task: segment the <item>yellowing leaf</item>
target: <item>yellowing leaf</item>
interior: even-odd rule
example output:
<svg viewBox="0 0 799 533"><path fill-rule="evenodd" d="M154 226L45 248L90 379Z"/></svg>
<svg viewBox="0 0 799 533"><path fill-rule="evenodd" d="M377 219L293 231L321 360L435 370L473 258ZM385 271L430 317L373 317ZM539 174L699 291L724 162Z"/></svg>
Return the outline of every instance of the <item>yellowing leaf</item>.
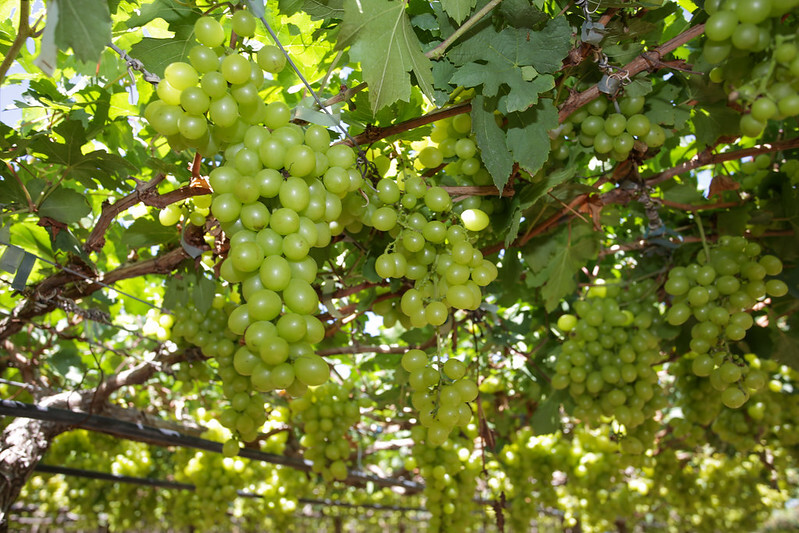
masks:
<svg viewBox="0 0 799 533"><path fill-rule="evenodd" d="M431 62L423 53L405 10L405 2L396 0L346 0L344 7L344 17L340 30L337 45L338 50L351 47L350 56L361 63L364 79L369 87L369 100L374 113L399 100L410 101L411 89L410 71L414 74L418 85L429 99L433 101L433 79Z"/></svg>

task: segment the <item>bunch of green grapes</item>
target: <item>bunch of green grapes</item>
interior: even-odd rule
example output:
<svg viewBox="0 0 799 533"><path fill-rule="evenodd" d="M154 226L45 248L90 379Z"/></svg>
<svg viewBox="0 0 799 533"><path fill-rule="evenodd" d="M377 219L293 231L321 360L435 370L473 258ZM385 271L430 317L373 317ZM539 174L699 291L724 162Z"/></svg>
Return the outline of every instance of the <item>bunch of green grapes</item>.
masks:
<svg viewBox="0 0 799 533"><path fill-rule="evenodd" d="M489 486L493 494L498 495L504 493L508 504L505 515L510 531L516 532L529 531L531 523L539 514L541 507L553 507L557 505L558 499L552 480L554 472L568 462L561 459L569 454L569 447L560 433L536 436L530 428L523 428L512 434L511 440L497 453L496 465L489 465L489 469L502 474L492 476L489 480Z"/></svg>
<svg viewBox="0 0 799 533"><path fill-rule="evenodd" d="M786 390L795 390L796 372L786 367L780 368L773 360L760 360L753 354L746 354L745 358L750 367L771 374L771 378L766 386L758 390L752 390L746 410L723 408L710 427L722 440L731 444L739 451L751 451L759 444L777 440L782 446L791 446L799 442L799 432L794 424L795 417L799 410L799 402L794 394L786 393Z"/></svg>
<svg viewBox="0 0 799 533"><path fill-rule="evenodd" d="M785 24L783 20L799 3L794 0L782 1L756 0L715 0L705 4L704 9L710 16L706 23L703 56L709 63L718 65L709 74L711 81L725 84L750 111L739 119L741 131L749 137L758 137L771 119L779 120L799 115L799 95L796 86L799 75L799 47L794 14L793 24Z"/></svg>
<svg viewBox="0 0 799 533"><path fill-rule="evenodd" d="M266 392L282 388L300 396L307 386L324 384L329 375L327 363L314 352L313 345L324 337L324 327L315 316L319 302L313 286L318 265L309 255L311 248L327 246L331 240L330 224L341 214L341 193L359 190L361 179L352 149L344 145L330 146L330 133L323 127L312 125L305 129L290 123L291 111L283 101L266 105L258 94L266 72L277 73L286 60L274 47L261 47L254 60L231 50L220 49L226 35L220 23L209 17L202 17L194 27L199 44L188 53L191 64L176 62L167 67L157 92L161 100L149 104L144 115L156 130L165 135L180 135L173 145L189 144L208 157L223 150L224 162L208 174L213 193L210 211L220 223L231 246L221 268L221 277L231 283L240 283L244 302L229 313L228 327L234 335L243 335L247 345L235 353L233 369L249 380L253 390ZM247 11L236 11L232 29L238 36L253 36L256 21Z"/></svg>
<svg viewBox="0 0 799 533"><path fill-rule="evenodd" d="M489 226L488 213L476 207L454 211L452 197L433 177L426 181L411 171L394 178L386 177L378 180L374 191L366 191L368 202L359 197L345 198L342 216L338 223L339 229L357 233L365 226L387 233L394 239L376 259L374 267L377 275L383 278L407 279L413 283L413 288L404 293L399 310L407 319L398 318L405 326L418 327L443 325L453 309L474 310L482 303L482 288L492 282L498 274L497 268L491 261L484 259L481 252L474 245L480 233ZM467 151L461 150L461 155L475 158L477 149L472 138L466 137L471 127L469 115L460 115L440 127L445 129L457 124L461 137L457 142L470 145ZM444 157L438 148L429 146L419 152L419 159L425 165L439 166L436 162ZM434 161L428 159L431 153L435 154Z"/></svg>
<svg viewBox="0 0 799 533"><path fill-rule="evenodd" d="M690 352L685 356L692 361L693 374L702 377L709 377L711 385L721 393L722 402L728 407L740 408L749 398L749 390L762 388L765 384L763 372L753 371L743 358L730 352L729 343L741 341L754 323L751 312L752 307L767 296L776 297L784 296L788 291L787 285L780 279L765 280L767 275L774 276L782 271L782 262L773 255L761 255L761 246L742 237L723 236L717 244L709 248L709 257L702 251L695 262L685 267L675 267L671 271L663 289L673 298L666 316L669 323L676 326L684 324L693 318L695 322L691 328Z"/></svg>
<svg viewBox="0 0 799 533"><path fill-rule="evenodd" d="M765 437L772 422L779 427L780 410L777 406L779 395L769 389L782 390L777 381L773 386L769 381L769 373L777 367L773 361L759 359L756 355L750 353L741 358L745 363L746 376L738 386L752 399L745 410L724 404L723 391L728 387L720 378L710 379L697 375L693 368L696 360L695 353L669 364L669 374L675 377L674 392L677 404L681 407L682 417L670 421L675 437L683 439L686 445L701 445L706 439L704 428L708 427L724 441L743 451L751 450L760 439ZM721 377L723 364L716 372Z"/></svg>
<svg viewBox="0 0 799 533"><path fill-rule="evenodd" d="M587 297L574 303L576 315L564 314L557 321L558 329L568 334L557 357L551 382L554 389L567 389L577 405L573 415L595 427L603 417L612 418L629 430L643 424L662 405L663 395L653 366L661 361L660 342L657 331L661 319L656 307L654 286L647 279L623 292L620 286L613 284L590 287L586 292ZM631 453L644 451L632 437L623 441Z"/></svg>
<svg viewBox="0 0 799 533"><path fill-rule="evenodd" d="M756 189L769 174L771 170L772 164L771 158L765 154L761 154L751 160L742 162L740 168L740 173L736 177L740 183L743 190L751 190Z"/></svg>
<svg viewBox="0 0 799 533"><path fill-rule="evenodd" d="M64 506L80 517L79 527L90 529L103 525L119 530L149 529L158 525L161 509L159 491L131 484L115 483L78 477L64 477L60 475L36 474L21 492L20 501L33 504L49 515L57 515ZM148 445L81 430L74 430L57 436L44 459L47 464L133 477L161 477L165 474L159 468L169 469L169 464L158 465L153 461ZM101 514L106 524L99 523Z"/></svg>
<svg viewBox="0 0 799 533"><path fill-rule="evenodd" d="M176 468L174 480L195 485L195 491L176 491L170 494L169 515L168 519L176 528L199 528L205 530L217 530L221 525L230 523L229 511L238 491L244 488L243 474L249 465L243 458L225 457L217 453L201 451L192 451L181 447L175 455ZM231 433L214 420L210 420L206 431L202 433L201 438L222 442L230 442Z"/></svg>
<svg viewBox="0 0 799 533"><path fill-rule="evenodd" d="M472 418L472 410L469 403L475 401L479 391L475 382L466 376L467 368L463 361L450 357L443 362L439 356L432 361L423 350L413 349L405 353L401 360L402 367L410 374L409 383L414 392L412 396L412 404L419 412L419 421L426 430L426 442L432 446L442 445L456 427L466 428Z"/></svg>
<svg viewBox="0 0 799 533"><path fill-rule="evenodd" d="M643 96L624 97L619 100L619 112L616 111L605 96L600 96L576 111L569 118L568 124L572 125L561 130L561 135L569 134L571 126L579 126L578 140L583 146L593 147L597 157L609 157L618 161L626 160L637 141L648 147L655 148L660 146L666 141L665 130L645 113L644 109L646 102ZM568 146L561 141L554 141L553 157L560 160L568 157Z"/></svg>
<svg viewBox="0 0 799 533"><path fill-rule="evenodd" d="M257 124L282 112L282 108L266 105L258 93L264 84L264 71L273 74L280 72L287 60L276 46L263 46L253 55L222 46L227 34L219 21L207 16L196 21L194 32L198 44L189 50L188 62L174 62L167 66L156 91L158 98L146 106L144 116L153 129L166 137L174 149L195 148L204 156L211 157L227 146L239 142L248 125ZM232 30L241 37L253 37L257 20L247 11L235 12L232 22Z"/></svg>
<svg viewBox="0 0 799 533"><path fill-rule="evenodd" d="M324 339L324 325L314 316L320 303L312 284L316 280L317 264L309 254L312 247L325 248L331 241L330 223L338 218L341 212L341 200L337 193L331 192L318 175L339 174L357 189L361 178L354 169L355 155L351 148L341 145L329 147L329 132L318 126L311 126L304 132L298 127L286 125L271 132L261 126L254 126L247 132L257 131L250 150L247 137L233 164L228 156L225 164L210 173L210 182L214 192L212 212L230 239L230 249L221 269L222 277L232 283L240 282L245 303L231 312L228 323L229 330L246 338L248 351L239 352L236 368L243 375L249 377L257 391L285 389L294 395L301 395L307 386L322 385L329 377L328 364L314 352L313 345ZM240 166L242 153L252 166Z"/></svg>
<svg viewBox="0 0 799 533"><path fill-rule="evenodd" d="M669 523L674 530L707 531L755 531L759 525L774 509L782 506L787 494L772 488L766 467L756 454L737 454L730 456L719 453L708 447L698 449L688 458L682 450L664 446L650 470L655 491L650 501L659 503L650 507L654 520Z"/></svg>
<svg viewBox="0 0 799 533"><path fill-rule="evenodd" d="M347 464L352 451L352 443L348 437L349 429L360 422L360 406L358 401L351 398L351 388L329 382L319 387L310 388L303 397L292 400L289 404L294 425L303 427L303 434L299 443L305 448L304 456L313 463L313 471L319 473L327 481L346 479L348 474Z"/></svg>
<svg viewBox="0 0 799 533"><path fill-rule="evenodd" d="M403 294L400 309L409 318L412 327L439 326L445 323L452 309L475 310L482 301L481 289L496 278L498 271L493 263L483 258L482 253L472 245L474 238L470 233L485 229L488 223L487 214L477 210L464 211L461 216L463 226L447 215L452 204L449 194L440 186L427 187L421 178L414 176L404 179L404 192L400 191L395 181L389 178L382 178L377 185L376 201L369 205L381 205L369 213L368 206L361 215L366 225L394 234L395 238L376 260L375 269L379 276L385 278L405 278L414 282L414 287Z"/></svg>
<svg viewBox="0 0 799 533"><path fill-rule="evenodd" d="M189 359L178 364L178 368L175 372L175 379L182 384L182 392L187 393L192 391L196 383L202 384L206 384L213 380L213 371L206 361L203 360Z"/></svg>
<svg viewBox="0 0 799 533"><path fill-rule="evenodd" d="M432 515L428 523L428 532L470 531L474 523L471 513L476 507L474 501L476 482L482 466L480 458L473 453L473 441L465 438L451 438L441 445L432 444L425 437L424 429L417 426L412 429L412 436L414 440L413 455L406 460L405 468L410 471L418 470L425 481L424 497L426 501L425 507Z"/></svg>
<svg viewBox="0 0 799 533"><path fill-rule="evenodd" d="M225 329L225 324L235 305L231 302L232 295L228 289L219 285L211 305L204 313L197 308L185 307L178 307L172 310L172 314L162 314L158 319L159 326L167 331L170 339L177 344L183 341L199 348L205 357L212 358L232 356L239 337Z"/></svg>
<svg viewBox="0 0 799 533"><path fill-rule="evenodd" d="M192 197L181 204L176 203L168 205L159 211L158 218L161 224L165 226L172 226L177 224L182 218L186 217L189 224L197 226L201 226L205 224L206 219L210 213L210 208L212 199L210 195L201 195Z"/></svg>

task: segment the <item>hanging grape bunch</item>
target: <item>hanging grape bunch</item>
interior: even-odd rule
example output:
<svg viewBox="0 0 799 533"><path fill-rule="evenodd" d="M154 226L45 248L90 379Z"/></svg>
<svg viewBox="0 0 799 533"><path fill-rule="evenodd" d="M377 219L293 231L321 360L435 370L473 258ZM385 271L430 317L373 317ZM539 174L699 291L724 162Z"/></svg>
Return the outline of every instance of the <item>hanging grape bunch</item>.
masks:
<svg viewBox="0 0 799 533"><path fill-rule="evenodd" d="M666 141L665 132L662 127L647 116L644 110L646 102L643 96L625 96L618 101L619 111L615 110L614 106L605 96L600 96L572 114L565 128L560 129L560 137L553 141L553 154L556 159L567 159L569 152L568 145L562 141L561 137L572 133L572 126L579 126L578 140L584 146L593 148L598 157L609 157L618 161L626 160L637 141L648 147L655 148L660 146Z"/></svg>
<svg viewBox="0 0 799 533"><path fill-rule="evenodd" d="M701 252L695 262L685 267L676 267L671 270L664 287L672 299L666 318L670 324L677 326L692 320L690 350L685 357L692 360L692 369L695 375L709 378L712 386L720 392L723 404L734 409L740 407L749 399L749 390L762 388L766 381L762 372L751 372L751 366L741 357L733 353L729 344L742 340L753 325L752 308L768 296L779 297L788 293L788 287L781 279L766 280L766 276L777 276L782 270L782 262L773 255L761 255L761 248L757 243L747 242L745 238L723 236L718 243Z"/></svg>
<svg viewBox="0 0 799 533"><path fill-rule="evenodd" d="M575 416L591 425L598 425L601 417L613 417L628 430L639 426L652 417L664 398L653 365L661 361L660 340L657 334L661 318L658 312L654 283L646 279L623 291L617 284L591 286L586 292L586 298L574 303L575 314L565 314L558 317L557 327L568 335L556 360L551 385L556 389L567 389L576 403Z"/></svg>
<svg viewBox="0 0 799 533"><path fill-rule="evenodd" d="M317 264L308 254L313 247L325 247L331 242L331 225L341 214L341 197L359 188L362 179L355 167L355 153L347 145L330 146L330 134L324 127L312 125L304 129L291 123L291 111L284 102L264 103L258 92L263 84L265 70L273 75L282 69L287 59L276 46L262 46L253 58L235 50L221 48L226 36L221 23L205 16L194 25L199 44L189 51L190 64L180 62L169 65L157 92L160 99L148 105L145 116L154 128L168 138L173 147L195 146L202 155L211 156L223 149L224 163L211 171L208 179L214 194L210 209L231 242L228 254L221 266L221 277L231 283L240 283L244 301L229 313L228 328L233 334L243 336L244 344L231 356L224 354L220 363L223 381L230 384L240 409L254 393L286 388L293 395L301 395L307 386L324 384L330 373L326 362L314 352L313 346L324 338L324 326L315 316L319 301L311 284L316 280ZM239 37L252 37L256 21L248 11L237 11L233 17L233 30ZM245 388L235 376L249 378Z"/></svg>
<svg viewBox="0 0 799 533"><path fill-rule="evenodd" d="M414 392L412 396L412 404L419 412L419 421L427 429L426 442L433 447L443 444L456 427L466 427L472 419L472 411L469 402L473 402L478 396L478 388L475 382L466 376L467 368L463 361L450 357L443 362L439 356L432 360L422 350L412 349L405 353L401 360L402 367L409 372L409 383Z"/></svg>
<svg viewBox="0 0 799 533"><path fill-rule="evenodd" d="M347 479L347 464L351 451L351 441L347 438L349 429L360 421L360 406L358 401L350 398L351 390L330 381L321 386L310 389L303 397L291 401L289 405L292 413L292 422L302 426L304 432L299 442L305 449L304 457L313 463L313 471L319 473L326 481Z"/></svg>
<svg viewBox="0 0 799 533"><path fill-rule="evenodd" d="M799 48L796 43L797 35L791 25L785 26L781 20L797 6L795 1L739 0L715 0L705 3L704 8L709 16L705 28L706 39L703 50L703 58L715 66L709 73L710 81L723 84L732 97L741 102L749 112L741 115L740 127L743 134L752 137L760 136L770 119L780 120L799 115L799 94L796 89L796 83L799 78Z"/></svg>

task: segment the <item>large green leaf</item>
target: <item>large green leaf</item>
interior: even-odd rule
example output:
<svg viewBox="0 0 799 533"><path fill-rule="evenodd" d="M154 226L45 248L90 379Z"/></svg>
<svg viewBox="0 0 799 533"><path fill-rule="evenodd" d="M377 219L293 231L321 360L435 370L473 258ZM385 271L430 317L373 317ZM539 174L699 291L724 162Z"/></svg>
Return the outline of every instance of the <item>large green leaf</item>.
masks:
<svg viewBox="0 0 799 533"><path fill-rule="evenodd" d="M570 47L571 31L565 19L560 17L550 21L540 32L508 27L498 32L491 26L487 26L452 50L448 56L454 63L461 66L451 79L452 84L473 87L482 86L482 94L489 96L497 95L501 86L505 85L510 89L505 106L509 112L524 110L537 103L539 93L552 89L554 85L554 78L540 74L557 72Z"/></svg>
<svg viewBox="0 0 799 533"><path fill-rule="evenodd" d="M441 0L441 5L448 15L459 24L467 17L476 4L476 0Z"/></svg>
<svg viewBox="0 0 799 533"><path fill-rule="evenodd" d="M481 158L486 168L490 173L497 188L501 191L507 182L511 173L513 165L513 158L509 150L503 148L506 146L505 133L497 124L494 113L495 108L489 104L481 94L473 99L471 113L473 130L476 136L477 143L481 151Z"/></svg>
<svg viewBox="0 0 799 533"><path fill-rule="evenodd" d="M599 234L593 230L589 224L580 222L573 222L550 235L531 241L525 249L523 256L534 276L528 277L528 283L535 287L542 287L541 293L544 298L546 310L550 312L555 309L562 298L575 291L577 287L574 275L590 260L596 258L599 248Z"/></svg>
<svg viewBox="0 0 799 533"><path fill-rule="evenodd" d="M558 111L552 100L547 98L540 100L536 106L521 112L508 114L507 146L513 154L514 159L525 170L531 174L535 174L547 160L550 152L550 141L548 132L558 126Z"/></svg>
<svg viewBox="0 0 799 533"><path fill-rule="evenodd" d="M179 26L174 38L154 38L146 37L131 47L130 55L142 61L145 68L163 78L165 68L171 63L186 60L189 51L196 43L193 34L193 26Z"/></svg>
<svg viewBox="0 0 799 533"><path fill-rule="evenodd" d="M351 47L350 56L361 63L364 79L367 83L371 108L375 112L399 100L409 101L411 94L411 71L419 86L429 99L433 100L431 62L423 53L405 10L405 2L394 0L347 0L344 5L344 18L340 28L337 49Z"/></svg>
<svg viewBox="0 0 799 533"><path fill-rule="evenodd" d="M111 19L108 6L105 0L52 0L58 4L58 15L55 30L55 44L63 50L70 48L74 50L76 57L82 61L91 62L98 60L102 51L111 40Z"/></svg>
<svg viewBox="0 0 799 533"><path fill-rule="evenodd" d="M133 28L145 25L155 19L160 18L169 23L174 23L197 18L197 15L190 5L174 0L156 0L151 3L142 5L138 15L134 15L125 21L125 25L129 28Z"/></svg>
<svg viewBox="0 0 799 533"><path fill-rule="evenodd" d="M84 195L77 192L78 191L58 186L41 204L38 210L38 214L42 217L48 217L60 222L67 224L72 224L91 213L91 207Z"/></svg>

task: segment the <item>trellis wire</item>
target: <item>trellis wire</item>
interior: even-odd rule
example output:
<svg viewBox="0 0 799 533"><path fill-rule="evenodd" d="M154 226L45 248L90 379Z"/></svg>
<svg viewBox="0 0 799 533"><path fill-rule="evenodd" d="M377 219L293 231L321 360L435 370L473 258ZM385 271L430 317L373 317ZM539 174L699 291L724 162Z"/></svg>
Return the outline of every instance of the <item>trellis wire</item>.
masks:
<svg viewBox="0 0 799 533"><path fill-rule="evenodd" d="M79 277L83 280L93 283L117 292L127 297L149 306L162 312L167 313L170 312L152 303L139 298L136 296L121 290L111 285L105 283L97 279L89 277L78 271L69 268L25 250L25 253L37 259L53 266L63 271Z"/></svg>
<svg viewBox="0 0 799 533"><path fill-rule="evenodd" d="M46 407L10 400L0 399L0 415L29 418L61 423L134 441L143 442L164 446L179 446L198 449L215 453L222 453L223 443L216 442L183 434L173 430L163 429L87 413ZM303 459L264 452L248 448L242 448L239 452L239 456L268 463L281 465L307 472L312 472L312 463ZM387 487L394 486L403 488L408 492L419 492L424 489L424 485L413 481L393 478L386 478L356 471L349 471L347 479L348 483L366 483L371 482L378 486Z"/></svg>
<svg viewBox="0 0 799 533"><path fill-rule="evenodd" d="M196 491L196 486L192 484L159 479L135 477L81 469L44 464L36 464L35 471L43 473L54 474L113 482L127 483L166 489ZM358 504L327 499L320 500L318 499L298 498L298 502L304 504L354 508L365 508L383 511L418 512L428 512L423 507L407 507L376 504ZM264 499L263 495L255 493L239 490L236 495L243 498Z"/></svg>

